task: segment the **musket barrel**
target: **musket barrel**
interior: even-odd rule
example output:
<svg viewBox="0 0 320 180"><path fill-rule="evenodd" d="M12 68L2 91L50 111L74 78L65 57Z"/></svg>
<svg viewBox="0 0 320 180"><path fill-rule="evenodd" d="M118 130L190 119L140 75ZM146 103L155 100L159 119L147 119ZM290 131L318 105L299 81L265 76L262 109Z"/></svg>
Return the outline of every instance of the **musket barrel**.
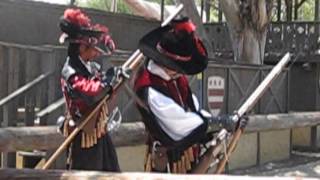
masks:
<svg viewBox="0 0 320 180"><path fill-rule="evenodd" d="M243 115L254 106L259 99L267 89L273 81L278 75L289 61L290 59L290 53L286 53L285 55L279 62L271 71L260 84L249 97L238 110L237 112L239 116L242 116Z"/></svg>

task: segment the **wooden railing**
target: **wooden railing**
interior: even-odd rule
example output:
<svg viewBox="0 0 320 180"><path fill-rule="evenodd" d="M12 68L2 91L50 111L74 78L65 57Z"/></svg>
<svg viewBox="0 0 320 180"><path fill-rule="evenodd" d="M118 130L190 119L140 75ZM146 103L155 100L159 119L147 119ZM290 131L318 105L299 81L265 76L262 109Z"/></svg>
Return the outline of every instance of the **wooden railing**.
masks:
<svg viewBox="0 0 320 180"><path fill-rule="evenodd" d="M266 44L266 57L274 54L279 55L285 52L297 52L301 51L305 53L306 56L314 56L319 54L318 49L319 51L320 45L319 39L320 33L320 22L282 22L278 23L274 22L269 25L268 30ZM206 24L205 27L209 37L211 41L214 52L218 55L228 54L232 54L232 46L228 28L226 23L216 23L212 24ZM308 59L309 61L313 60L315 61L319 60L314 58L312 59Z"/></svg>
<svg viewBox="0 0 320 180"><path fill-rule="evenodd" d="M25 100L25 103L22 109L24 110L24 114L25 124L28 125L33 125L33 121L35 117L35 113L36 107L34 102L31 102L30 98L34 98L35 96L35 88L39 87L44 81L48 80L48 78L54 73L51 72L44 74L42 74L36 78L32 81L26 84L13 92L4 98L0 100L0 108L2 108L3 117L2 118L2 127L5 127L12 123L10 117L11 113L15 113L11 111L20 111L16 108L9 108L9 104L16 103L22 98L26 99ZM30 91L34 91L33 93ZM9 124L9 120L10 118L10 122Z"/></svg>
<svg viewBox="0 0 320 180"><path fill-rule="evenodd" d="M19 150L34 149L50 150L58 147L64 139L62 135L57 132L57 126L37 126L33 127L20 127L0 128L0 152L10 152ZM320 124L320 112L294 112L296 113L282 114L256 115L249 116L249 122L246 128L246 132L259 132L279 130L302 127L308 127L318 125ZM113 141L116 146L128 146L141 145L145 143L146 135L144 126L142 122L137 122L133 123L123 123L117 131L111 134Z"/></svg>

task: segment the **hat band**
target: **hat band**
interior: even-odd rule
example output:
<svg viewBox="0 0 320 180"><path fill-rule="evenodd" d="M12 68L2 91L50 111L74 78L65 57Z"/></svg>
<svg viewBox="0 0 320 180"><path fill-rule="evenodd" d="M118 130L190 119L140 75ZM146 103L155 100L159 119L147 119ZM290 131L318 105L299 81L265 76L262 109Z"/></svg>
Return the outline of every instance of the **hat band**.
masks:
<svg viewBox="0 0 320 180"><path fill-rule="evenodd" d="M84 45L94 46L98 44L98 39L94 38L83 39L79 38L80 39L70 39L69 42L75 43L86 44Z"/></svg>
<svg viewBox="0 0 320 180"><path fill-rule="evenodd" d="M169 52L163 48L162 47L159 42L156 47L159 52L169 57L170 58L171 58L178 61L187 61L191 60L191 56L182 56L175 54Z"/></svg>

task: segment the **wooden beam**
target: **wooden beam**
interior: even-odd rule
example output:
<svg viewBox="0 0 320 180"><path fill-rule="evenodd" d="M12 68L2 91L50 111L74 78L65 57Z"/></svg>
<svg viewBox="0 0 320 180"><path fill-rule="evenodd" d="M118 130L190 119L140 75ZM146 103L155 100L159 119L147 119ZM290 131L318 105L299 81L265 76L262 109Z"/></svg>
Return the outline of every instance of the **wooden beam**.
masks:
<svg viewBox="0 0 320 180"><path fill-rule="evenodd" d="M57 148L63 140L63 137L57 131L56 126L40 126L36 127L20 127L0 128L0 152L8 152L20 150L24 150L41 149L45 150ZM287 129L299 127L306 127L318 125L320 124L320 112L301 112L297 113L281 114L257 115L249 116L249 122L246 128L246 132L266 131ZM123 123L117 131L111 134L115 146L128 146L145 144L146 134L144 126L142 122L137 122L135 123Z"/></svg>
<svg viewBox="0 0 320 180"><path fill-rule="evenodd" d="M265 131L280 130L294 128L302 127L306 127L318 125L320 124L320 111L318 112L297 112L285 114L279 114L259 115L249 116L249 120L248 127L246 127L245 131L248 132L258 132Z"/></svg>
<svg viewBox="0 0 320 180"><path fill-rule="evenodd" d="M48 126L46 127L17 127L1 128L0 131L0 151L3 152L9 152L19 150L45 149L53 149L55 148L62 142L63 138L58 132L57 134L57 128L52 126Z"/></svg>
<svg viewBox="0 0 320 180"><path fill-rule="evenodd" d="M57 126L37 126L33 127L18 127L0 128L0 152L11 152L19 150L31 150L36 149L45 150L54 149L58 147L63 142L64 138L61 134L57 132ZM113 141L116 146L127 146L143 144L145 141L146 134L144 130L144 126L142 122L138 123L126 123L122 124L118 131L114 132L111 134Z"/></svg>
<svg viewBox="0 0 320 180"><path fill-rule="evenodd" d="M62 180L74 180L78 179L85 180L95 179L104 180L114 179L121 180L130 180L128 179L136 180L141 179L156 180L154 179L161 180L173 179L188 180L200 179L203 180L212 180L210 179L221 180L263 180L271 178L271 177L243 176L227 175L181 175L175 174L153 173L143 173L139 172L125 173L111 173L95 171L78 171L74 170L70 171L64 170L45 170L23 169L0 169L0 175L1 179L9 179L13 180L20 179L39 179ZM275 180L297 180L295 179L303 180L307 180L312 178L296 177L272 177L272 179Z"/></svg>

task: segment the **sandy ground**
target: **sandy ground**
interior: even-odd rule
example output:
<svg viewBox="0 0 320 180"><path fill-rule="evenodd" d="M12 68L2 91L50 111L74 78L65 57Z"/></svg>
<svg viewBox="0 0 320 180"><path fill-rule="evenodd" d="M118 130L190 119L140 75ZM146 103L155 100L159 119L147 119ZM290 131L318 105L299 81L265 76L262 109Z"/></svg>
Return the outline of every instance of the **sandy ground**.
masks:
<svg viewBox="0 0 320 180"><path fill-rule="evenodd" d="M277 162L267 163L263 165L250 168L235 170L228 173L231 174L236 175L261 176L268 176L273 177L277 176L284 177L310 177L320 179L320 152L316 153L309 153L293 152L289 160L281 161ZM117 148L121 168L125 171L130 172L134 171L135 172L139 171L143 171L143 163L145 147L144 146L138 147L130 148L130 153L128 153L128 149L124 148ZM132 158L132 154L135 154L135 158ZM133 160L136 159L136 161Z"/></svg>
<svg viewBox="0 0 320 180"><path fill-rule="evenodd" d="M229 173L233 174L238 175L263 176L275 176L286 177L290 176L307 177L319 178L320 180L320 153L308 153L294 152L290 160L283 161L270 163L267 163L258 167L251 168L240 170L236 170Z"/></svg>
<svg viewBox="0 0 320 180"><path fill-rule="evenodd" d="M293 151L290 159L288 160L276 162L272 162L250 168L234 170L228 173L230 174L237 175L262 176L278 176L285 177L292 176L320 178L320 152L316 153L307 153L297 152ZM145 146L139 146L135 147L130 147L130 154L127 148L118 148L117 150L120 164L122 171L132 172L143 171L143 163L145 150ZM135 158L132 157L133 153L135 156Z"/></svg>

